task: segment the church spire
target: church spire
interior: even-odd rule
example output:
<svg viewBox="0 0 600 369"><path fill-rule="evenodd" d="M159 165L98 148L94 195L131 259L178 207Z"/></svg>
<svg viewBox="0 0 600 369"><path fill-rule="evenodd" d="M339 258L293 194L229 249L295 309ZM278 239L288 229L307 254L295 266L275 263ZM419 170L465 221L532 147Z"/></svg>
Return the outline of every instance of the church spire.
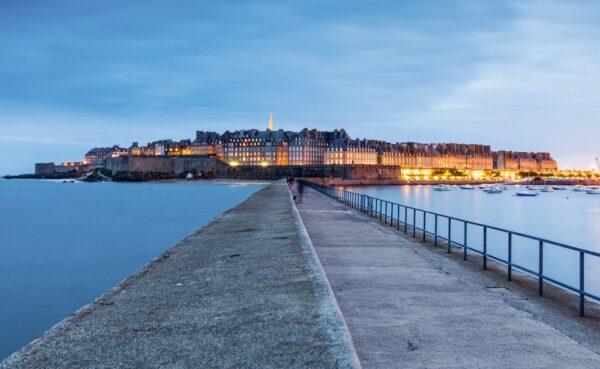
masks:
<svg viewBox="0 0 600 369"><path fill-rule="evenodd" d="M274 129L273 122L272 112L271 111L269 118L269 125L268 129L271 131L275 130Z"/></svg>

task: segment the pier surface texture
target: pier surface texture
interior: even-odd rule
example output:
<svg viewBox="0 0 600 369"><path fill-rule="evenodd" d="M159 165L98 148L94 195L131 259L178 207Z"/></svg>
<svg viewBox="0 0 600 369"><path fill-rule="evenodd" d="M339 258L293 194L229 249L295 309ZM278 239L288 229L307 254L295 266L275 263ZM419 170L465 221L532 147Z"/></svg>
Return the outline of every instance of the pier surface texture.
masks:
<svg viewBox="0 0 600 369"><path fill-rule="evenodd" d="M397 231L310 189L305 189L298 209L344 316L363 368L600 368L598 321L590 318L578 318L575 303L571 316L560 315L552 306L544 306L549 299L519 292L515 281L508 288L495 280L492 271L484 272L456 258L401 235Z"/></svg>
<svg viewBox="0 0 600 369"><path fill-rule="evenodd" d="M360 367L343 319L284 181L278 181L268 186L183 241L111 290L56 326L0 364L0 368L300 368L356 368Z"/></svg>

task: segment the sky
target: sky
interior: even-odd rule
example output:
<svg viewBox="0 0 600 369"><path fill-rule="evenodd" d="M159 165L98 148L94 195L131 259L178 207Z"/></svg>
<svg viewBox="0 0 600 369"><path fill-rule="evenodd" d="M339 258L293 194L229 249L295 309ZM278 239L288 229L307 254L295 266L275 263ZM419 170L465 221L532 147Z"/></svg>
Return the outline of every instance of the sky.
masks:
<svg viewBox="0 0 600 369"><path fill-rule="evenodd" d="M118 144L127 147L134 141L145 142L167 138L193 138L196 130L266 129L269 112L273 112L276 128L299 130L305 127L326 130L345 128L351 136L394 141L478 143L491 145L493 150L550 151L561 167L590 169L600 152L600 3L596 1L478 1L454 0L388 1L316 0L294 1L198 1L2 0L0 8L0 174L31 173L35 162L79 161L90 147Z"/></svg>

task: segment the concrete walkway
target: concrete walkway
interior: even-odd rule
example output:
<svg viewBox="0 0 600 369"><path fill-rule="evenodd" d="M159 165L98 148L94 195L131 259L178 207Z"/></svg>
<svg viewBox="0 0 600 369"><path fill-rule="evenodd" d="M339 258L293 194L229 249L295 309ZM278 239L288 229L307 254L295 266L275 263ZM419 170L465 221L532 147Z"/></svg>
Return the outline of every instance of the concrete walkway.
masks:
<svg viewBox="0 0 600 369"><path fill-rule="evenodd" d="M1 363L0 368L294 368L358 368L359 364L344 322L290 195L284 180L271 184L185 240L132 276Z"/></svg>
<svg viewBox="0 0 600 369"><path fill-rule="evenodd" d="M298 209L343 313L363 368L600 368L599 346L583 343L565 334L533 313L518 306L523 297L505 288L497 288L483 272L469 269L466 265L441 255L427 246L400 235L393 230L307 188Z"/></svg>

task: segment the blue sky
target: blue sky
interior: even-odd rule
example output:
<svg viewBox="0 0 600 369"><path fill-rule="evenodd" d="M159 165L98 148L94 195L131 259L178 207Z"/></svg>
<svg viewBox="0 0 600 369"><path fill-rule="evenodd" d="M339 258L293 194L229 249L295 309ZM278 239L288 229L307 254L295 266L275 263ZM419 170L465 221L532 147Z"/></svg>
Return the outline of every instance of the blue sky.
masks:
<svg viewBox="0 0 600 369"><path fill-rule="evenodd" d="M401 141L483 143L502 150L551 151L562 167L592 168L593 158L600 155L600 123L600 4L595 1L317 1L153 1L5 0L0 3L0 140L4 154L0 156L0 173L32 172L34 161L78 160L90 146L126 145L163 138L191 138L196 130L218 130L266 127L269 111L273 112L277 128L296 130L304 127L324 129L346 128L352 136Z"/></svg>

